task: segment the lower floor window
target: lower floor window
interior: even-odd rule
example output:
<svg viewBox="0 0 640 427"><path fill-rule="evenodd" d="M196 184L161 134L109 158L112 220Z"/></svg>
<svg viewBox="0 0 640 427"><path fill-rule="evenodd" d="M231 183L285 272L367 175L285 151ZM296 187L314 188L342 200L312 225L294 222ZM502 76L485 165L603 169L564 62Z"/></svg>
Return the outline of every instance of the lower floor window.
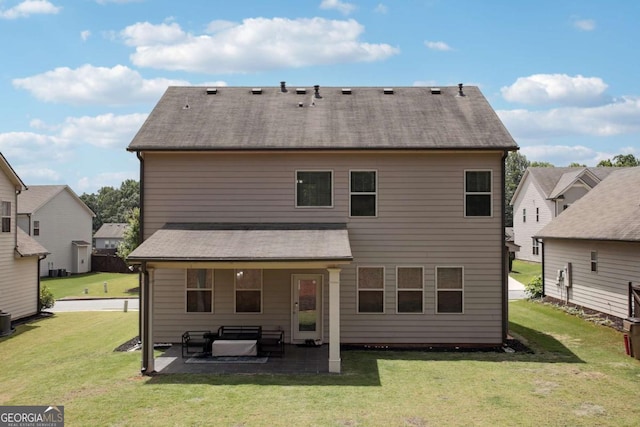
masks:
<svg viewBox="0 0 640 427"><path fill-rule="evenodd" d="M188 269L186 273L186 308L187 312L213 312L213 270L205 269Z"/></svg>
<svg viewBox="0 0 640 427"><path fill-rule="evenodd" d="M243 269L235 271L235 313L262 313L262 270L256 269Z"/></svg>
<svg viewBox="0 0 640 427"><path fill-rule="evenodd" d="M423 267L397 267L397 313L423 313Z"/></svg>
<svg viewBox="0 0 640 427"><path fill-rule="evenodd" d="M532 251L533 255L539 255L539 242L536 238L532 238Z"/></svg>
<svg viewBox="0 0 640 427"><path fill-rule="evenodd" d="M463 267L436 267L436 285L437 313L463 313Z"/></svg>
<svg viewBox="0 0 640 427"><path fill-rule="evenodd" d="M384 313L384 267L359 267L357 280L358 292L358 313Z"/></svg>

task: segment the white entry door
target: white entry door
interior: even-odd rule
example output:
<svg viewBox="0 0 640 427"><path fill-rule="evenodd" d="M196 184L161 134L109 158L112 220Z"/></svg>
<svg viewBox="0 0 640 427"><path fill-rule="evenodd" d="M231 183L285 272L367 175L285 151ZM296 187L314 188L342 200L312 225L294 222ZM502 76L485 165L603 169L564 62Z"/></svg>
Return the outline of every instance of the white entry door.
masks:
<svg viewBox="0 0 640 427"><path fill-rule="evenodd" d="M316 274L296 274L292 276L293 295L292 308L292 342L303 342L308 339L317 340L322 339L322 288L323 276Z"/></svg>

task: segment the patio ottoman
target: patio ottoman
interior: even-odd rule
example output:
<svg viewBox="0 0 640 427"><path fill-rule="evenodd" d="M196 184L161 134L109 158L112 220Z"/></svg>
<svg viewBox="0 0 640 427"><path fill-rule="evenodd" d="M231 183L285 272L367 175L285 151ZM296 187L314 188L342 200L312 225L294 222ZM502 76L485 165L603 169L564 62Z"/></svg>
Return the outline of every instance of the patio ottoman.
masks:
<svg viewBox="0 0 640 427"><path fill-rule="evenodd" d="M229 340L219 339L212 342L211 351L212 356L257 356L257 340Z"/></svg>

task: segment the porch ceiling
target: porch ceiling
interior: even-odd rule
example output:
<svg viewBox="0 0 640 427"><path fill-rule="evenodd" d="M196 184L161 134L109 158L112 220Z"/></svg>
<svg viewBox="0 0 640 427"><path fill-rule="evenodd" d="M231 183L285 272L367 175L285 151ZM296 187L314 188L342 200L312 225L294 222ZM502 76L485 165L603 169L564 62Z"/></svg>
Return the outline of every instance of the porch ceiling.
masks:
<svg viewBox="0 0 640 427"><path fill-rule="evenodd" d="M346 224L215 224L193 223L169 223L153 234L129 255L128 261L133 263L144 262L256 262L316 261L343 263L353 261Z"/></svg>

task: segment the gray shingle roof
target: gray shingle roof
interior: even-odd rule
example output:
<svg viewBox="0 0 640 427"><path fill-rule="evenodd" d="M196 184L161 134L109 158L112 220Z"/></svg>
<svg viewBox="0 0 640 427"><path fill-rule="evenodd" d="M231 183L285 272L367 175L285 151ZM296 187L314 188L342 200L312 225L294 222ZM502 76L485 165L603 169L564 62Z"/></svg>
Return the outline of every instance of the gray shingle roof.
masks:
<svg viewBox="0 0 640 427"><path fill-rule="evenodd" d="M96 232L93 237L96 238L112 239L116 238L123 239L124 237L124 233L129 224L126 223L104 223Z"/></svg>
<svg viewBox="0 0 640 427"><path fill-rule="evenodd" d="M550 198L556 197L587 170L600 180L606 178L616 168L606 167L592 167L584 168L562 167L530 167L527 170L531 176L538 184L545 197Z"/></svg>
<svg viewBox="0 0 640 427"><path fill-rule="evenodd" d="M20 256L24 257L31 256L42 255L46 255L51 253L46 249L39 243L20 228L17 226L17 246L16 250Z"/></svg>
<svg viewBox="0 0 640 427"><path fill-rule="evenodd" d="M27 189L26 185L23 182L8 162L0 151L0 170L3 171L10 181L14 184L16 188L22 191Z"/></svg>
<svg viewBox="0 0 640 427"><path fill-rule="evenodd" d="M537 233L536 237L551 238L601 240L626 241L640 241L640 167L619 169L615 168L610 175Z"/></svg>
<svg viewBox="0 0 640 427"><path fill-rule="evenodd" d="M77 201L80 206L88 212L92 216L96 216L91 210L77 195L68 185L35 185L27 187L29 188L18 195L18 214L33 214L60 193L66 190Z"/></svg>
<svg viewBox="0 0 640 427"><path fill-rule="evenodd" d="M464 96L458 96L458 87L442 87L440 95L432 94L429 87L409 87L395 88L392 94L385 94L382 87L354 87L348 95L343 94L340 87L320 87L320 99L314 98L314 88L308 88L305 94L297 94L294 87L283 93L276 87L263 88L261 94L253 94L250 87L219 87L216 94L207 94L206 87L169 87L128 147L129 151L158 150L218 150L379 149L487 149L516 150L517 145L478 88L470 86L464 88Z"/></svg>
<svg viewBox="0 0 640 427"><path fill-rule="evenodd" d="M128 261L259 261L319 261L352 261L352 256L346 224L168 224L162 229L158 230L129 255Z"/></svg>

